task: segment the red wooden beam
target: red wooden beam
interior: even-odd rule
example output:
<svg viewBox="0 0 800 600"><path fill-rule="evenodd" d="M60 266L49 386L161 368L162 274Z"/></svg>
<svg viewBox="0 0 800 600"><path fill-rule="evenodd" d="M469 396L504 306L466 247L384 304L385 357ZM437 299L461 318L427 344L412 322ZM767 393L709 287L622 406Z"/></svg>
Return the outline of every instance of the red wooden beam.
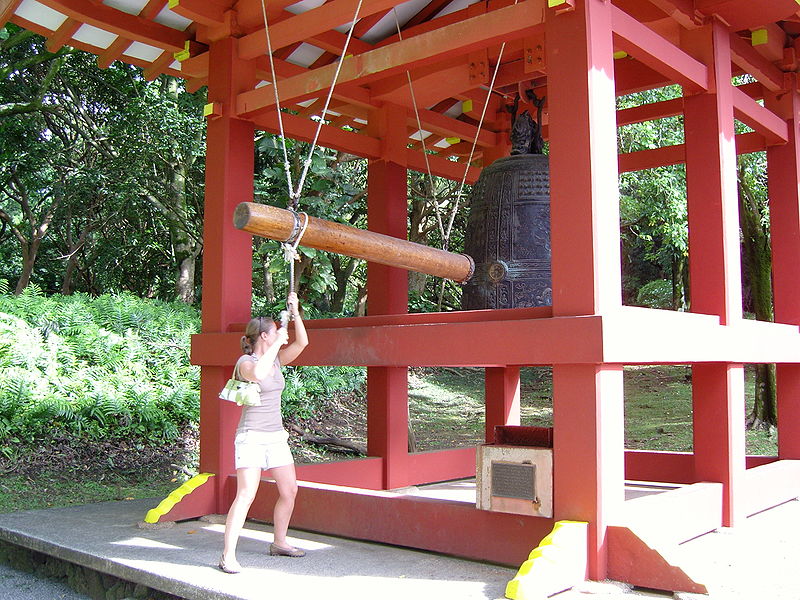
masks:
<svg viewBox="0 0 800 600"><path fill-rule="evenodd" d="M86 0L41 0L41 3L76 20L86 23L118 35L173 52L183 51L185 42L191 39L190 34L160 24L135 15L132 15L111 7Z"/></svg>
<svg viewBox="0 0 800 600"><path fill-rule="evenodd" d="M170 9L177 14L202 25L220 25L224 23L224 15L225 11L230 9L232 2L227 2L216 0L170 0Z"/></svg>
<svg viewBox="0 0 800 600"><path fill-rule="evenodd" d="M423 173L427 173L427 164L429 164L433 175L444 177L456 181L460 181L464 177L465 169L465 164L462 162L456 162L433 155L428 155L426 165L426 159L422 152L410 149L406 149L406 159L408 168L415 171ZM477 181L480 174L481 169L475 166L470 166L467 172L466 183L471 184Z"/></svg>
<svg viewBox="0 0 800 600"><path fill-rule="evenodd" d="M669 77L674 81L697 91L708 89L708 69L701 63L667 40L634 19L617 7L613 7L612 15L615 45L649 67Z"/></svg>
<svg viewBox="0 0 800 600"><path fill-rule="evenodd" d="M637 171L670 165L685 163L685 147L683 143L659 148L619 154L619 172L626 172ZM766 150L768 145L763 135L755 132L737 134L735 138L737 154L746 154Z"/></svg>
<svg viewBox="0 0 800 600"><path fill-rule="evenodd" d="M695 10L693 0L648 0L654 5L662 10L685 28L690 29L699 27L702 23L702 16Z"/></svg>
<svg viewBox="0 0 800 600"><path fill-rule="evenodd" d="M147 81L154 81L160 74L164 73L167 68L175 59L173 53L169 52L163 52L153 63L144 69L144 76Z"/></svg>
<svg viewBox="0 0 800 600"><path fill-rule="evenodd" d="M646 104L617 111L617 127L621 126L675 116L683 114L683 98L677 98L670 100Z"/></svg>
<svg viewBox="0 0 800 600"><path fill-rule="evenodd" d="M431 19L441 10L450 3L450 0L432 0L426 5L406 23L402 27L401 29L409 29L417 25L425 22Z"/></svg>
<svg viewBox="0 0 800 600"><path fill-rule="evenodd" d="M325 33L351 20L354 15L358 0L332 0L318 7L285 19L269 26L271 47L275 50ZM263 54L267 51L266 30L262 29L239 39L239 53L242 58L247 59ZM396 0L363 0L359 16L366 17L390 8L396 4Z"/></svg>
<svg viewBox="0 0 800 600"><path fill-rule="evenodd" d="M770 145L788 142L788 127L786 122L770 110L761 105L735 86L732 87L733 93L734 115L738 119L765 137Z"/></svg>
<svg viewBox="0 0 800 600"><path fill-rule="evenodd" d="M380 156L381 141L365 134L349 132L339 128L322 124L318 143L322 146L368 158L375 158ZM293 139L311 142L318 126L317 122L284 112L282 117L285 133ZM267 113L263 113L252 119L257 128L274 133L279 133L278 115L274 110Z"/></svg>
<svg viewBox="0 0 800 600"><path fill-rule="evenodd" d="M732 62L754 77L767 89L774 92L784 89L784 79L783 72L775 66L755 50L752 45L740 37L735 33L731 33L730 40Z"/></svg>
<svg viewBox="0 0 800 600"><path fill-rule="evenodd" d="M45 47L51 52L56 52L62 47L69 42L70 39L81 26L81 22L71 18L67 18L51 36L49 36L45 42Z"/></svg>
<svg viewBox="0 0 800 600"><path fill-rule="evenodd" d="M497 145L497 135L493 132L483 129L479 132L477 127L451 117L429 110L419 110L420 120L427 131L447 137L456 137L471 143L475 140L477 134L478 146L490 147ZM416 129L417 125L416 119L414 115L410 114L407 121L408 126Z"/></svg>
<svg viewBox="0 0 800 600"><path fill-rule="evenodd" d="M108 68L114 61L119 59L128 47L132 44L132 40L122 36L118 36L108 47L97 56L97 63L99 68Z"/></svg>
<svg viewBox="0 0 800 600"><path fill-rule="evenodd" d="M658 167L685 163L685 148L683 144L676 144L659 148L619 154L618 161L620 172L631 172L644 170Z"/></svg>
<svg viewBox="0 0 800 600"><path fill-rule="evenodd" d="M344 60L338 81L343 83L357 80L361 85L380 77L384 77L393 73L440 60L446 55L465 52L493 45L505 40L523 37L541 29L542 13L540 3L529 0L523 3L501 9L401 41ZM281 84L281 99L295 101L313 96L329 86L336 69L336 65L331 65L288 79ZM273 93L269 90L257 89L239 94L237 105L237 113L242 116L249 116L275 104Z"/></svg>

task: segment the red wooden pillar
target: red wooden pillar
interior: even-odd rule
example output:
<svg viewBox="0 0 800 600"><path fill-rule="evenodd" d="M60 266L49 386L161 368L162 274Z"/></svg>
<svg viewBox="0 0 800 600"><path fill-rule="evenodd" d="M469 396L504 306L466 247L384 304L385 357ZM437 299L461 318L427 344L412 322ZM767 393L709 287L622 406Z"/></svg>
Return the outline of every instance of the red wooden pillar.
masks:
<svg viewBox="0 0 800 600"><path fill-rule="evenodd" d="M597 314L613 311L621 306L621 273L613 48L610 3L600 0L577 0L574 10L561 13L548 12L546 23L550 136L552 280L554 316ZM589 521L589 577L602 580L607 574L606 528L624 501L624 435L622 369L620 365L555 365L553 371L554 447L554 518ZM556 340L552 343L573 344L575 340Z"/></svg>
<svg viewBox="0 0 800 600"><path fill-rule="evenodd" d="M789 127L789 141L786 145L771 146L767 149L774 302L776 322L800 325L800 220L800 95L797 91L797 78L795 74L790 78L791 91L778 98L766 97L767 106L787 120ZM781 459L800 459L800 364L778 364L777 368L778 424L778 454Z"/></svg>
<svg viewBox="0 0 800 600"><path fill-rule="evenodd" d="M210 46L210 61L214 66L209 75L208 100L222 106L222 116L208 120L204 232L202 315L202 332L227 332L230 324L246 322L251 317L252 236L234 228L232 218L234 209L241 201L253 201L254 128L252 123L231 117L235 104L235 97L238 92L251 88L254 82L253 68L237 59L235 39L225 38ZM216 490L217 512L226 512L228 508L224 492L227 475L234 472L233 439L240 412L238 407L218 400L218 393L231 373L230 367L203 366L201 371L200 470L217 474L212 480Z"/></svg>
<svg viewBox="0 0 800 600"><path fill-rule="evenodd" d="M494 441L494 427L500 425L520 425L520 367L491 367L485 369L485 440L488 444Z"/></svg>
<svg viewBox="0 0 800 600"><path fill-rule="evenodd" d="M383 140L383 155L381 159L370 161L368 167L368 222L370 230L407 240L407 172L405 160L405 132L406 110L392 105L370 114L370 134ZM369 367L367 371L368 420L368 455L384 457L383 488L389 489L408 485L408 382L406 367ZM367 269L367 311L370 315L408 313L408 274L404 270L369 262Z"/></svg>
<svg viewBox="0 0 800 600"><path fill-rule="evenodd" d="M719 315L722 325L734 325L742 319L741 279L736 161L729 33L722 24L716 22L687 36L685 47L707 65L716 82L708 92L684 97L686 165L689 239L690 295L692 312ZM693 411L695 476L698 480L715 481L724 483L723 524L729 527L736 523L741 511L735 501L737 488L745 470L744 419L744 376L742 364L693 365Z"/></svg>

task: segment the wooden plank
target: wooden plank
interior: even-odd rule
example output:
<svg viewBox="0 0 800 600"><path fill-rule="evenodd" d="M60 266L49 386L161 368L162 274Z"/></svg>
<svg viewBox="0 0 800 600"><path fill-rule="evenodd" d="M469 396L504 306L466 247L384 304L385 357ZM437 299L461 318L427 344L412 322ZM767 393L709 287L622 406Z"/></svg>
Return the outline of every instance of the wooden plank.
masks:
<svg viewBox="0 0 800 600"><path fill-rule="evenodd" d="M440 60L446 56L491 46L505 40L523 37L541 29L543 16L542 3L538 0L528 0L520 4L504 8L398 42L344 60L337 83L357 81L361 84L410 68ZM330 86L337 65L329 65L291 78L281 83L281 101L295 101L314 96ZM276 104L271 90L257 89L239 94L237 102L237 114L247 117Z"/></svg>

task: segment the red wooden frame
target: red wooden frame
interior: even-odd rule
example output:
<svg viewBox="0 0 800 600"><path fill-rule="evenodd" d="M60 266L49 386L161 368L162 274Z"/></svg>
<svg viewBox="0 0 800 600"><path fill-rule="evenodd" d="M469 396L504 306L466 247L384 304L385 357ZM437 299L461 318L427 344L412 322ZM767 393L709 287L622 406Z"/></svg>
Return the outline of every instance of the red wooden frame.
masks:
<svg viewBox="0 0 800 600"><path fill-rule="evenodd" d="M669 566L658 552L658 543L682 541L721 525L737 525L746 516L800 494L800 172L798 79L791 71L794 44L787 36L762 47L750 45L739 32L761 26L780 37L779 19L799 20L795 0L574 0L551 9L545 0L491 0L434 18L448 3L435 0L408 21L403 32L372 43L359 39L398 2L366 0L333 98L340 117L321 127L321 144L369 159L369 229L406 237L406 173L431 166L433 174L474 183L482 167L509 152L510 119L503 106L510 97L492 98L481 131L477 124L501 41L508 42L495 86L505 95L530 88L547 97L544 132L550 144L553 307L422 315L407 315L407 274L381 265L368 265L369 317L308 322L311 343L299 364L359 365L368 367L368 459L297 467L300 477L319 485L302 484L294 523L301 527L514 564L520 562L552 526L552 520L490 513L459 504L367 492L474 475L474 448L415 454L407 450L407 368L417 364L486 367L486 440L496 425L519 423L519 366L552 365L554 386L554 508L557 518L589 521L589 577L616 577L641 585L698 591L702 586ZM190 90L208 84L209 103L204 250L202 333L193 338L192 362L201 366L201 469L218 475L177 505L166 518L184 518L226 509L234 491L232 441L238 411L216 399L236 357L241 328L250 315L251 240L232 226L231 212L239 201L252 199L254 129L278 131L273 90L256 84L269 78L260 0L179 0L168 7L193 22L184 32L153 21L165 2L153 0L136 16L87 0L40 0L66 18L54 31L16 14L20 1L2 2L0 16L45 35L51 50L68 43L97 53L102 67L121 57L143 67L149 79L165 73L184 77ZM621 306L618 173L681 163L686 164L692 315ZM314 136L321 94L329 84L346 35L333 29L350 19L355 0L336 0L297 15L286 10L294 0L268 2L281 102L297 113L283 115L287 135L306 142ZM689 454L624 451L622 365L670 363L693 365L694 452ZM735 163L737 153L767 150L776 324L742 319ZM747 458L743 449L743 363L778 362L778 457ZM685 121L685 144L618 155L615 126L682 114ZM409 137L417 132L405 72L416 80L422 128L440 138L478 139L476 161L467 168L459 144L427 158ZM616 111L615 96L677 83L684 87L680 99ZM685 487L644 500L624 500L624 479L680 483ZM84 22L120 36L105 49L72 37ZM302 41L317 46L324 54L307 68L287 62ZM135 41L163 50L153 62L128 58L122 54ZM275 489L267 483L255 503L255 516L268 520ZM748 72L758 82L734 89L731 76ZM190 56L174 69L171 53L187 50ZM474 105L453 117L449 110L465 99ZM734 117L754 129L734 136ZM678 520L662 519L670 511L685 517Z"/></svg>

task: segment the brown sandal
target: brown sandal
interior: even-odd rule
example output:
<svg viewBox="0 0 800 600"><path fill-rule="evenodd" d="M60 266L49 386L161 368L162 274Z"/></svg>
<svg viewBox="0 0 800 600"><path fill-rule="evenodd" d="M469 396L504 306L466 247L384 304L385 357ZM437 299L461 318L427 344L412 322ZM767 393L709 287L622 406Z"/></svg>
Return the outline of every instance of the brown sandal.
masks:
<svg viewBox="0 0 800 600"><path fill-rule="evenodd" d="M272 543L269 549L269 554L275 556L298 557L304 557L306 554L304 550L297 548L285 548Z"/></svg>

